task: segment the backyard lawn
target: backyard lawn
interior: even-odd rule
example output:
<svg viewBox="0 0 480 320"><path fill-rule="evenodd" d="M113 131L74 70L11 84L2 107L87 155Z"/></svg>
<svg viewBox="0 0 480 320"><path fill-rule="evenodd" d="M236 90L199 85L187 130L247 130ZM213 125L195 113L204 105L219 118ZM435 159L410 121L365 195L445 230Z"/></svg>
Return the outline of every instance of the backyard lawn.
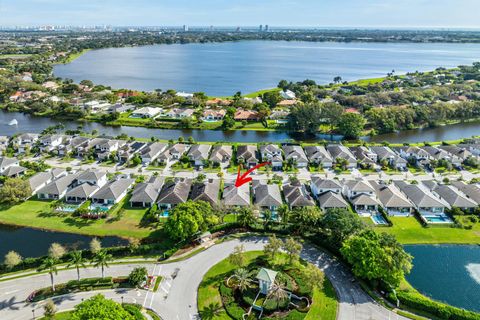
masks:
<svg viewBox="0 0 480 320"><path fill-rule="evenodd" d="M92 220L74 217L69 213L58 212L54 212L49 208L49 201L29 200L25 202L9 208L0 208L0 223L46 229L50 230L100 236L118 236L128 238L136 238L159 237L161 232L151 227L141 227L140 222L145 212L145 209L130 209L125 206L114 211L111 216L105 219Z"/></svg>
<svg viewBox="0 0 480 320"><path fill-rule="evenodd" d="M442 243L461 244L480 244L480 224L477 223L472 230L468 230L446 226L436 226L425 228L413 217L390 217L394 227L380 227L376 228L377 231L389 233L395 235L398 240L399 241L404 244L438 244Z"/></svg>

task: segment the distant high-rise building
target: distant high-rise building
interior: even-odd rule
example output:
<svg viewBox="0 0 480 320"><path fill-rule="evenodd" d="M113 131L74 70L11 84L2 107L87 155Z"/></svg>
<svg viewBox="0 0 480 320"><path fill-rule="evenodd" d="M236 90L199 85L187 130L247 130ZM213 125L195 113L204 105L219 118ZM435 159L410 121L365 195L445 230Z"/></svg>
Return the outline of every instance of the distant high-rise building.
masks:
<svg viewBox="0 0 480 320"><path fill-rule="evenodd" d="M184 32L188 32L189 31L189 27L187 25L183 25L183 30Z"/></svg>
<svg viewBox="0 0 480 320"><path fill-rule="evenodd" d="M259 27L259 31L262 32L263 30L263 25L260 25Z"/></svg>
<svg viewBox="0 0 480 320"><path fill-rule="evenodd" d="M265 31L268 32L269 30L269 25L265 25Z"/></svg>
<svg viewBox="0 0 480 320"><path fill-rule="evenodd" d="M237 27L236 30L236 32L238 32L242 31L241 27Z"/></svg>

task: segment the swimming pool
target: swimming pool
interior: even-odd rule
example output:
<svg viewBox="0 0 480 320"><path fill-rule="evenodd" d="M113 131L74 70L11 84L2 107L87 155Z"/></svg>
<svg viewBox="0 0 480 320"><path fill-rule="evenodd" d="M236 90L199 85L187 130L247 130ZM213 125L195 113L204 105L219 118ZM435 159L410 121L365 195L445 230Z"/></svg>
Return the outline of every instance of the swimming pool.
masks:
<svg viewBox="0 0 480 320"><path fill-rule="evenodd" d="M388 225L388 223L384 217L380 214L376 214L371 216L372 221L377 225Z"/></svg>
<svg viewBox="0 0 480 320"><path fill-rule="evenodd" d="M423 216L423 217L427 223L436 224L453 223L453 222L449 217L445 216Z"/></svg>

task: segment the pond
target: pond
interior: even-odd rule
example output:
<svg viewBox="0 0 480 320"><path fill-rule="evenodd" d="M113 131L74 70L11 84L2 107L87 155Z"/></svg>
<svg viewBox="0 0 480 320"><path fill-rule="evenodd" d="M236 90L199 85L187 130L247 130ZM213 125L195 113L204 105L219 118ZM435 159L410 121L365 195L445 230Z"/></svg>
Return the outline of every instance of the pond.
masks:
<svg viewBox="0 0 480 320"><path fill-rule="evenodd" d="M418 290L423 294L434 299L447 303L454 306L474 311L480 312L480 245L406 245L405 248L414 258L412 272L407 276L407 280Z"/></svg>
<svg viewBox="0 0 480 320"><path fill-rule="evenodd" d="M85 249L89 248L89 243L94 237L69 233L53 232L30 228L9 226L0 224L0 259L3 259L6 253L12 250L17 252L23 257L36 257L46 255L51 244L55 242L62 244L69 250L80 249ZM118 237L101 237L100 239L103 247L107 247L128 245L128 241Z"/></svg>
<svg viewBox="0 0 480 320"><path fill-rule="evenodd" d="M65 125L66 129L76 129L79 125L83 126L83 132L91 132L95 130L106 135L115 136L125 133L129 136L141 138L149 138L153 136L164 140L177 139L181 136L185 138L192 137L197 141L213 141L246 142L256 143L265 141L279 143L291 140L312 142L322 140L341 140L341 136L332 135L303 136L281 131L261 131L247 130L227 131L205 130L171 129L155 129L139 127L132 127L122 126L118 127L106 126L99 123L89 122L82 123L73 121L56 120L42 117L38 117L16 112L11 113L0 111L0 135L11 135L22 132L38 133L50 126L61 124ZM480 122L470 122L466 123L422 129L410 130L364 138L365 140L378 142L387 141L394 143L454 140L469 137L480 134ZM8 123L17 118L18 126L9 126Z"/></svg>
<svg viewBox="0 0 480 320"><path fill-rule="evenodd" d="M125 88L149 91L156 89L174 89L178 91L196 92L201 91L213 96L229 96L238 91L245 93L253 92L262 89L276 87L280 80L299 81L311 78L319 83L330 83L335 76L340 76L347 81L384 76L393 69L398 74L409 72L430 70L440 67L453 67L463 64L470 64L479 59L480 44L426 43L359 43L280 41L241 41L237 42L211 43L201 44L197 43L102 49L88 52L69 64L55 66L54 74L59 77L72 79L77 82L86 79L115 88Z"/></svg>

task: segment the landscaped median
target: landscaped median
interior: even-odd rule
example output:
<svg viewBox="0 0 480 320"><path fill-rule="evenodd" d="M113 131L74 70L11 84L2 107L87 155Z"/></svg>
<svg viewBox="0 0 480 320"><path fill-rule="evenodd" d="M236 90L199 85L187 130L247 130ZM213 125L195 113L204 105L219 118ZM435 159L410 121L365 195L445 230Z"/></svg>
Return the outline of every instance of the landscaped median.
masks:
<svg viewBox="0 0 480 320"><path fill-rule="evenodd" d="M206 273L198 290L198 306L200 315L209 316L214 319L243 319L243 314L247 314L254 301L257 306L263 309L262 319L313 319L332 320L336 318L337 306L338 302L333 288L328 279L324 279L323 286L310 286L304 274L308 267L314 266L302 261L290 261L287 255L282 253L277 253L274 259L269 259L260 251L243 252L244 260L244 270L248 273L250 285L242 289L239 280L234 280L239 268L228 259L224 260L214 266ZM259 270L267 267L275 270L276 276L275 284L279 293L275 298L273 294L255 296L260 289L256 282L255 277ZM291 293L301 299L282 297L282 292L287 294ZM247 319L254 318L253 311ZM290 304L291 300L295 305Z"/></svg>

